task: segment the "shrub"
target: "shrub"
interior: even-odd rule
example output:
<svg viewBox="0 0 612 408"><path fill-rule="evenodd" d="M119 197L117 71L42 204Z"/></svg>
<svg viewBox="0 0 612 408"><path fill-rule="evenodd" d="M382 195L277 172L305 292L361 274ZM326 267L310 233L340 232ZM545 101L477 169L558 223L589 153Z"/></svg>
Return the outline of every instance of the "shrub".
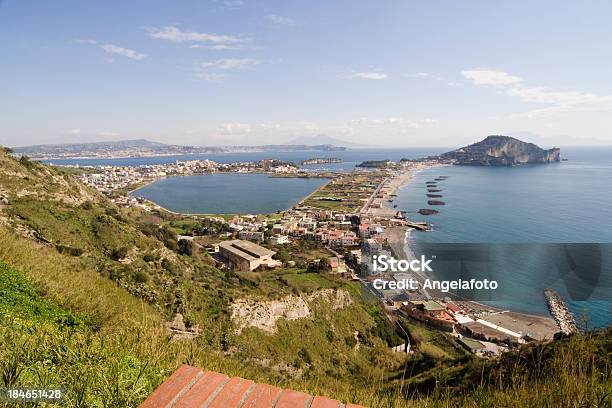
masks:
<svg viewBox="0 0 612 408"><path fill-rule="evenodd" d="M117 248L111 251L111 252L110 256L112 260L118 261L126 257L128 253L128 248L124 246L123 247Z"/></svg>
<svg viewBox="0 0 612 408"><path fill-rule="evenodd" d="M132 278L134 282L139 283L146 283L148 282L150 278L148 274L144 271L140 270L138 270L133 273Z"/></svg>

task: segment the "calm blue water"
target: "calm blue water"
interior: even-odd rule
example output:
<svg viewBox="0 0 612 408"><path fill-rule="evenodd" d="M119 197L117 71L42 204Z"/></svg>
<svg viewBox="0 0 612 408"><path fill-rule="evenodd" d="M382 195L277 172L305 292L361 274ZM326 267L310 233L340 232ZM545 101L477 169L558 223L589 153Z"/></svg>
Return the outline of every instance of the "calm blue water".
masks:
<svg viewBox="0 0 612 408"><path fill-rule="evenodd" d="M344 163L313 165L303 166L307 170L349 170L364 160L399 160L403 158L418 158L451 150L451 148L415 148L413 149L352 149L334 152L310 151L286 152L225 153L196 155L182 155L151 157L104 159L75 159L47 160L43 162L61 165L75 165L94 166L98 165L133 166L173 163L177 161L198 160L208 159L220 163L249 162L265 159L278 159L297 163L312 158L341 158Z"/></svg>
<svg viewBox="0 0 612 408"><path fill-rule="evenodd" d="M570 160L554 164L504 168L456 166L430 169L420 172L411 183L400 191L395 201L399 208L412 212L425 207L441 211L438 215L427 216L411 213L410 218L426 220L434 224L434 232L412 233L410 244L415 252L426 247L428 243L535 243L530 249L525 249L513 259L502 262L499 270L494 271L506 291L498 305L530 312L547 312L541 289L552 286L567 298L576 315L582 315L585 308L592 327L612 324L611 303L607 301L612 293L612 278L609 267L612 263L609 247L603 247L602 259L607 267L600 277L596 293L589 293L588 301L582 301L584 294L571 286L577 284L559 271L542 269L542 253L544 246L535 244L558 243L612 243L612 148L595 149L575 148L562 150L562 156ZM444 206L429 206L425 183L440 175L448 176L448 180L438 181L437 187L443 197L432 199L446 202ZM450 275L439 278L455 278Z"/></svg>
<svg viewBox="0 0 612 408"><path fill-rule="evenodd" d="M144 197L172 211L184 213L217 214L267 214L282 210L286 210L307 196L328 180L324 179L282 178L273 178L265 174L251 174L223 173L219 174L175 177L159 180L132 193L132 195Z"/></svg>

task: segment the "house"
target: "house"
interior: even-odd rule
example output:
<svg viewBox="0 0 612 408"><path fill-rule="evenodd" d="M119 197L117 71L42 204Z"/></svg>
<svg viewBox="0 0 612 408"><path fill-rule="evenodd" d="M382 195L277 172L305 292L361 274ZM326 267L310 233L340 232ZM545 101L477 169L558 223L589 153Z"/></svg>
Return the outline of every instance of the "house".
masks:
<svg viewBox="0 0 612 408"><path fill-rule="evenodd" d="M268 238L268 242L272 245L276 246L277 245L285 244L290 243L289 237L286 235L275 235Z"/></svg>
<svg viewBox="0 0 612 408"><path fill-rule="evenodd" d="M285 232L285 226L279 223L280 224L274 224L272 230L273 234L278 234L278 235L286 233Z"/></svg>
<svg viewBox="0 0 612 408"><path fill-rule="evenodd" d="M452 331L457 322L451 314L447 311L446 307L435 301L431 300L421 301L414 300L406 302L403 306L405 312L414 319L428 323L448 331Z"/></svg>
<svg viewBox="0 0 612 408"><path fill-rule="evenodd" d="M341 259L337 257L330 257L327 261L328 264L332 273L343 274L347 272L346 264L345 264L344 260Z"/></svg>
<svg viewBox="0 0 612 408"><path fill-rule="evenodd" d="M238 233L238 238L242 240L247 240L252 241L263 242L264 240L264 233L260 231L247 231L243 230Z"/></svg>
<svg viewBox="0 0 612 408"><path fill-rule="evenodd" d="M281 265L280 261L271 259L275 252L249 241L241 240L232 240L228 241L224 241L219 244L220 254L226 260L230 267L235 269L252 271L262 266L273 268Z"/></svg>

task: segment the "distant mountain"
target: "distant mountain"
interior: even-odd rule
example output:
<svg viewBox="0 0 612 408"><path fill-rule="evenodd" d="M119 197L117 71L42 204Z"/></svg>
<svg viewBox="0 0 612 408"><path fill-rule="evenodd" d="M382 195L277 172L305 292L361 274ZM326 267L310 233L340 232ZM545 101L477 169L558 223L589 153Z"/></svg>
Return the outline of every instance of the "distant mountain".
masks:
<svg viewBox="0 0 612 408"><path fill-rule="evenodd" d="M338 146L359 148L360 147L367 147L367 146L345 141L328 136L323 134L312 136L302 136L295 138L291 140L286 144L291 145L329 145Z"/></svg>
<svg viewBox="0 0 612 408"><path fill-rule="evenodd" d="M329 144L319 144L315 145L305 144L289 144L285 145L272 145L256 146L253 148L260 149L264 149L264 151L342 151L346 150L346 147Z"/></svg>
<svg viewBox="0 0 612 408"><path fill-rule="evenodd" d="M508 136L498 135L491 135L481 141L441 155L440 158L451 160L460 165L497 166L507 166L536 163L548 163L560 161L560 148L554 148L545 150L532 143L528 143Z"/></svg>
<svg viewBox="0 0 612 408"><path fill-rule="evenodd" d="M226 153L235 152L302 151L306 150L317 151L332 151L345 150L345 147L339 147L329 144L316 144L312 145L306 144L247 146L211 146L207 147L172 145L140 139L130 140L102 142L38 145L12 148L15 155L25 155L33 158L44 159L87 157L139 157L186 154Z"/></svg>

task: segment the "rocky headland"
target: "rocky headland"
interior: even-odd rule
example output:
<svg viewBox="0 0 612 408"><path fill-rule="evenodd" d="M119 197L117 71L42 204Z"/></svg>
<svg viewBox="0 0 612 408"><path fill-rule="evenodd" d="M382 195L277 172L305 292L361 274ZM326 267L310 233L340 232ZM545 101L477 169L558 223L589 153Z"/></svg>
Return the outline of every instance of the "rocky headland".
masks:
<svg viewBox="0 0 612 408"><path fill-rule="evenodd" d="M496 135L492 135L479 142L443 154L438 157L442 160L448 160L455 164L462 165L491 166L510 166L527 164L560 162L560 148L554 148L545 150L532 143L528 143L508 136Z"/></svg>

